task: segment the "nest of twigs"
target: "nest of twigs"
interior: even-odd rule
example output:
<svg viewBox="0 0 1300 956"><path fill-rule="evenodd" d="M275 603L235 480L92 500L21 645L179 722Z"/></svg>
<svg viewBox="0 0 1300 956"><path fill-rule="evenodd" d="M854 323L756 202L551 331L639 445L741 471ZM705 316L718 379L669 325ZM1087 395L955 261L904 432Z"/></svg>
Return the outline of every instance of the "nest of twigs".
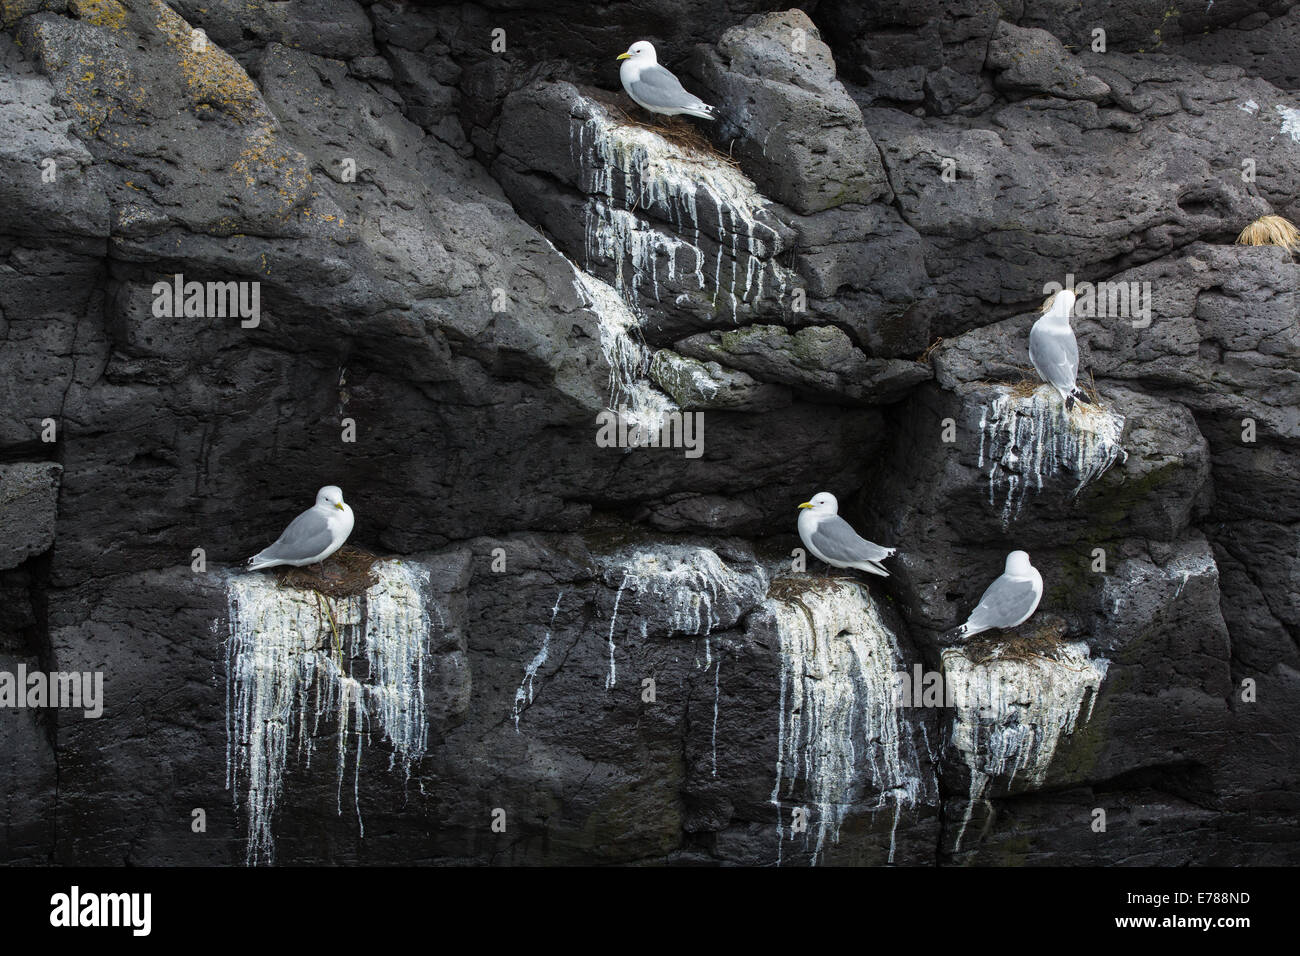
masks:
<svg viewBox="0 0 1300 956"><path fill-rule="evenodd" d="M1065 630L1064 621L1050 617L1041 623L1027 623L1009 631L991 631L977 636L959 648L961 653L977 666L996 661L1020 661L1025 662L1039 660L1055 663L1062 663L1063 634Z"/></svg>
<svg viewBox="0 0 1300 956"><path fill-rule="evenodd" d="M1043 384L1040 380L1025 377L1018 381L1009 385L1009 389L1011 396L1018 400L1025 399L1033 396Z"/></svg>
<svg viewBox="0 0 1300 956"><path fill-rule="evenodd" d="M679 148L688 155L693 154L700 160L714 160L740 170L740 163L729 155L718 150L700 128L688 121L679 117L655 117L650 120L651 114L637 107L635 116L620 108L624 121L629 125L652 131Z"/></svg>
<svg viewBox="0 0 1300 956"><path fill-rule="evenodd" d="M282 567L274 570L279 586L311 590L332 598L344 598L362 594L380 580L373 567L380 559L377 555L357 547L345 545L319 565L310 565L299 567Z"/></svg>
<svg viewBox="0 0 1300 956"><path fill-rule="evenodd" d="M779 600L790 601L799 597L808 590L806 582L790 577L771 580L767 593L767 597Z"/></svg>
<svg viewBox="0 0 1300 956"><path fill-rule="evenodd" d="M924 364L929 362L932 354L945 340L941 337L936 337L917 358L916 361Z"/></svg>
<svg viewBox="0 0 1300 956"><path fill-rule="evenodd" d="M789 602L798 602L801 597L811 592L823 591L840 584L848 584L856 586L864 586L857 579L844 575L826 577L810 574L802 577L790 576L774 579L769 585L766 597Z"/></svg>
<svg viewBox="0 0 1300 956"><path fill-rule="evenodd" d="M1032 397L1045 384L1041 379L1030 377L1033 371L1021 369L1025 377L1013 383L999 383L1005 384L1013 398L1020 400ZM1101 408L1103 401L1091 382L1077 381L1078 389L1085 394L1095 407ZM1076 403L1076 408L1085 407L1080 403ZM986 384L1000 384L991 382Z"/></svg>

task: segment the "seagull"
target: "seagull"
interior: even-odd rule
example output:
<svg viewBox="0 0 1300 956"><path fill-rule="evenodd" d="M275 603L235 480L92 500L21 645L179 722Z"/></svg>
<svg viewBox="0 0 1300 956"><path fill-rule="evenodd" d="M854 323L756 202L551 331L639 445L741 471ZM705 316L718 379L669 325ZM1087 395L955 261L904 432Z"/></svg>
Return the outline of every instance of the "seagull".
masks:
<svg viewBox="0 0 1300 956"><path fill-rule="evenodd" d="M718 111L684 89L675 75L657 63L655 47L649 42L642 40L633 44L616 58L624 61L620 68L620 77L623 87L633 101L650 112L670 116L683 114L711 120L717 118Z"/></svg>
<svg viewBox="0 0 1300 956"><path fill-rule="evenodd" d="M1050 306L1046 313L1034 323L1029 335L1029 352L1031 361L1043 381L1053 386L1061 394L1067 410L1072 409L1075 399L1091 405L1076 383L1079 360L1077 341L1069 323L1076 299L1072 290L1062 289L1050 301Z"/></svg>
<svg viewBox="0 0 1300 956"><path fill-rule="evenodd" d="M798 530L801 540L812 554L831 566L842 568L855 568L882 576L889 576L889 572L880 566L879 562L895 554L897 549L882 547L861 537L844 519L838 516L838 501L830 492L820 492L809 501L799 504Z"/></svg>
<svg viewBox="0 0 1300 956"><path fill-rule="evenodd" d="M248 560L248 571L282 565L301 566L321 562L340 548L352 532L354 524L354 513L343 500L341 489L336 486L325 486L318 491L315 506L297 516L274 543Z"/></svg>
<svg viewBox="0 0 1300 956"><path fill-rule="evenodd" d="M1027 552L1016 550L1006 556L1004 571L985 591L978 605L972 612L966 622L945 635L948 639L972 636L987 630L1013 628L1023 623L1035 612L1042 597L1043 585L1041 574L1032 566Z"/></svg>

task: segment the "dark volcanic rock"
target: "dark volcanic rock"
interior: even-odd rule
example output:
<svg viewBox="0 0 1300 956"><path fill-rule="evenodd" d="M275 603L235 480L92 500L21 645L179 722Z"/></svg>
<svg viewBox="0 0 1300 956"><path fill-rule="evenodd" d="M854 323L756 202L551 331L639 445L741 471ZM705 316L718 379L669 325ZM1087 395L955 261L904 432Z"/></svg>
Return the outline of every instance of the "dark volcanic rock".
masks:
<svg viewBox="0 0 1300 956"><path fill-rule="evenodd" d="M863 124L860 110L835 77L835 63L812 22L799 10L755 17L725 33L699 70L714 100L727 106L722 137L737 136L736 155L766 193L803 216L846 203L867 203L889 192L876 148Z"/></svg>
<svg viewBox="0 0 1300 956"><path fill-rule="evenodd" d="M74 864L1239 864L1300 862L1300 598L1300 269L1287 249L1230 244L1259 215L1300 216L1296 10L1235 0L1173 11L1165 0L817 4L804 11L742 0L713 5L644 0L591 13L588 4L17 0L3 5L0 47L0 694L19 671L102 675L105 712L0 705L0 861ZM328 483L340 484L358 516L352 542L382 556L355 594L328 598L272 573L235 572ZM831 490L854 528L897 551L887 579L811 568L795 530L797 503ZM1052 284L1074 284L1082 380L1096 399L1069 412L1028 366L1027 332ZM691 90L718 102L726 121L647 122L619 89L616 54L645 38ZM1016 630L950 640L1012 548L1028 550L1046 585L1039 611ZM925 677L987 695L947 706L895 696ZM668 447L609 447L613 412ZM169 308L176 283L201 283L201 306ZM208 305L209 282L246 312Z"/></svg>
<svg viewBox="0 0 1300 956"><path fill-rule="evenodd" d="M54 538L59 481L61 466L53 463L18 463L9 465L0 464L0 522L5 530L5 539L0 544L0 570L15 567L31 556L43 553L53 544Z"/></svg>
<svg viewBox="0 0 1300 956"><path fill-rule="evenodd" d="M1070 57L1059 40L1046 30L1022 28L1000 21L990 43L987 60L988 67L996 73L995 86L1005 91L1021 94L1047 94L1069 100L1080 99L1102 102L1111 91L1103 81L1090 75Z"/></svg>
<svg viewBox="0 0 1300 956"><path fill-rule="evenodd" d="M929 369L920 363L893 359L869 359L853 346L846 334L835 326L807 327L791 335L784 327L755 325L742 330L718 333L701 333L678 342L676 348L684 354L705 361L718 359L759 379L784 384L800 392L853 401L888 402L898 398L914 385L929 378Z"/></svg>

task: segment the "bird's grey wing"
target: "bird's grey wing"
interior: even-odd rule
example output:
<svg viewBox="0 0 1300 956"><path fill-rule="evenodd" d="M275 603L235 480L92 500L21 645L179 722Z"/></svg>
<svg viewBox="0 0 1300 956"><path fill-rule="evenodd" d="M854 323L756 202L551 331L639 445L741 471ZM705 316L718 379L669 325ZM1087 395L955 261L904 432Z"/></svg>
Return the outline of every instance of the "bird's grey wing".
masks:
<svg viewBox="0 0 1300 956"><path fill-rule="evenodd" d="M846 563L868 561L877 562L894 554L894 549L885 548L863 538L841 517L834 515L821 521L810 536L810 544L829 559Z"/></svg>
<svg viewBox="0 0 1300 956"><path fill-rule="evenodd" d="M1059 388L1067 389L1075 385L1079 360L1077 342L1072 331L1058 332L1037 325L1031 330L1029 347L1031 362L1045 381Z"/></svg>
<svg viewBox="0 0 1300 956"><path fill-rule="evenodd" d="M666 108L679 108L703 105L700 99L687 91L673 74L662 66L654 65L643 70L637 80L630 84L629 91L639 102L649 107Z"/></svg>
<svg viewBox="0 0 1300 956"><path fill-rule="evenodd" d="M256 557L266 559L299 561L314 557L326 549L333 540L327 518L318 510L314 508L302 513L293 520L277 540Z"/></svg>
<svg viewBox="0 0 1300 956"><path fill-rule="evenodd" d="M985 628L997 628L1008 627L1030 613L1035 608L1040 595L1036 592L1035 581L1009 578L1004 575L995 580L984 593L980 601L967 622L974 627Z"/></svg>

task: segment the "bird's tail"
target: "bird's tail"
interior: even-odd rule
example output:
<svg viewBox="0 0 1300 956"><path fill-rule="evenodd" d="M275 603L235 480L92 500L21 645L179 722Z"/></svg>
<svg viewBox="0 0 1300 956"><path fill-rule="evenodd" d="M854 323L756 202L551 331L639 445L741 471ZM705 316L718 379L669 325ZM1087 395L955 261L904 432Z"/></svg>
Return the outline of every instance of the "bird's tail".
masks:
<svg viewBox="0 0 1300 956"><path fill-rule="evenodd" d="M887 548L885 553L881 558L871 562L872 565L878 574L886 577L890 576L889 572L884 568L881 562L895 556L898 552L898 548Z"/></svg>
<svg viewBox="0 0 1300 956"><path fill-rule="evenodd" d="M260 553L246 560L246 571L255 571L272 565L272 562L262 557Z"/></svg>
<svg viewBox="0 0 1300 956"><path fill-rule="evenodd" d="M1067 411L1072 409L1076 399L1080 404L1090 405L1094 404L1084 391L1077 386L1075 386L1074 390L1066 397L1066 407Z"/></svg>
<svg viewBox="0 0 1300 956"><path fill-rule="evenodd" d="M720 141L726 143L744 138L746 134L746 128L741 116L736 111L722 107L709 107L714 118L717 122L715 138Z"/></svg>

